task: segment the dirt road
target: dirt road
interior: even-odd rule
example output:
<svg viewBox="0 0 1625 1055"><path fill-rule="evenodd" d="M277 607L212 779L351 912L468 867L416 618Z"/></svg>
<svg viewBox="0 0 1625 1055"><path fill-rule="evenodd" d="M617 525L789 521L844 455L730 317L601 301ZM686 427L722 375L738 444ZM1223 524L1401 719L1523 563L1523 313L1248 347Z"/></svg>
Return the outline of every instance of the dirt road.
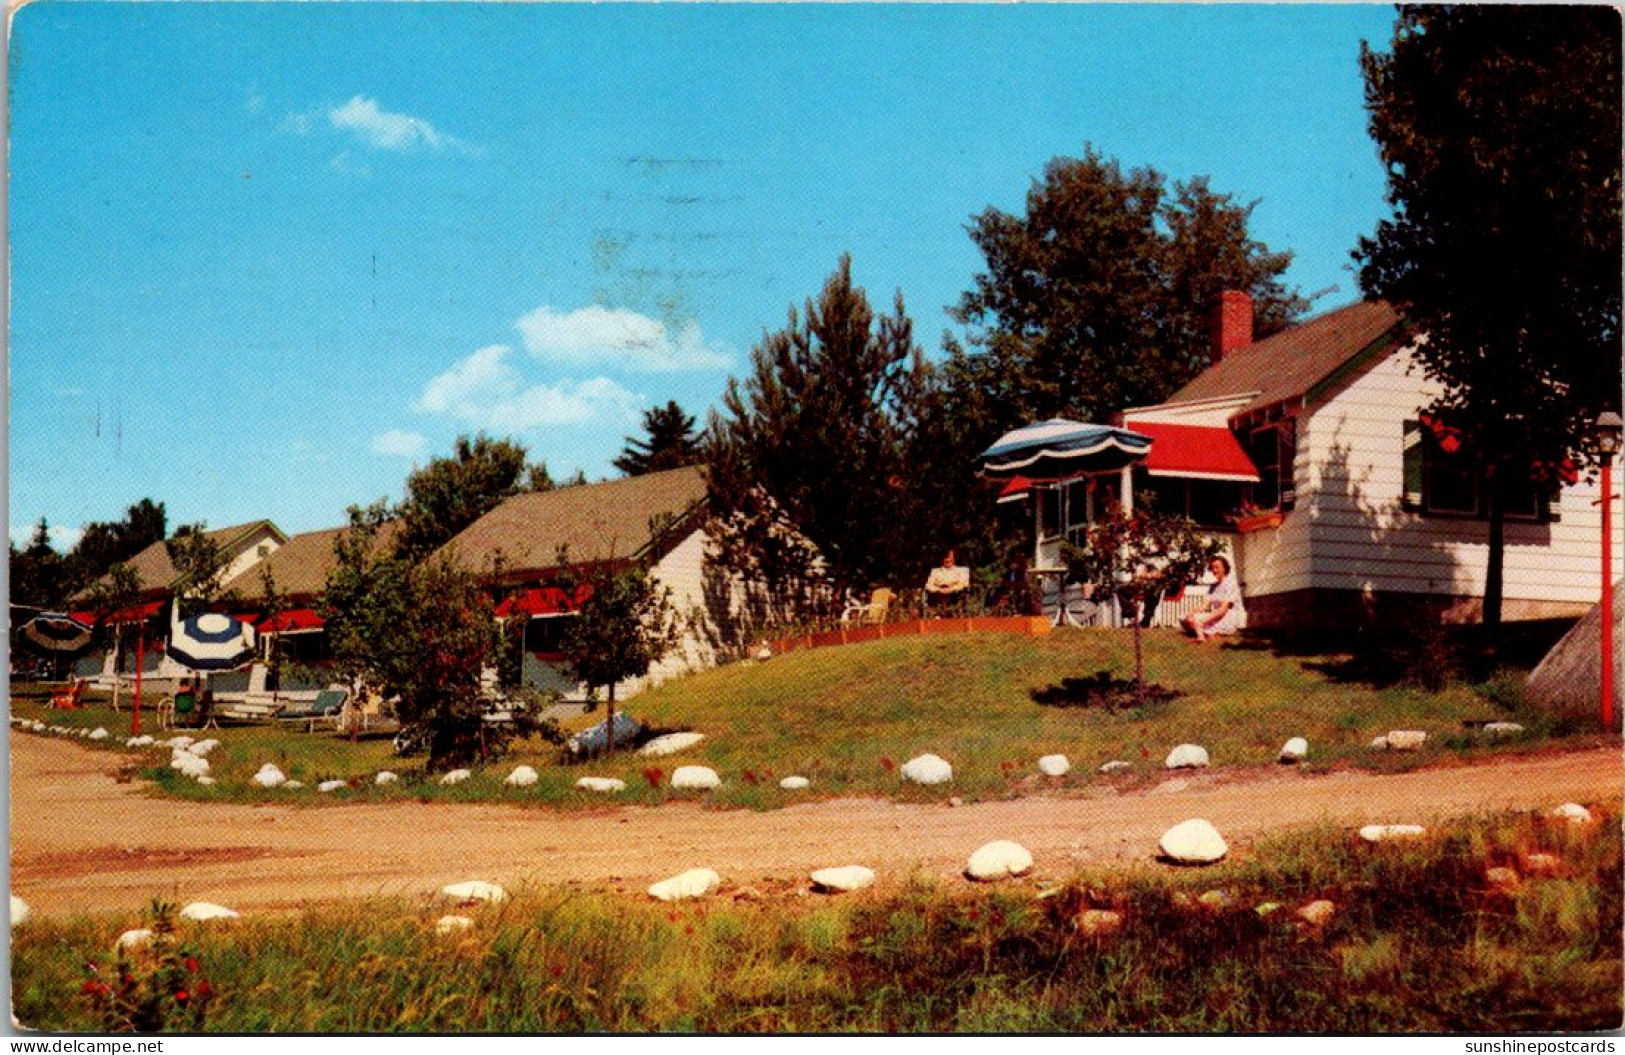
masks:
<svg viewBox="0 0 1625 1055"><path fill-rule="evenodd" d="M1617 748L1545 755L1387 776L1352 773L1313 776L1281 769L1172 778L1146 791L1108 797L1043 797L954 807L859 800L827 801L765 813L708 810L688 805L565 813L491 805L401 803L323 808L203 804L151 797L140 784L117 784L112 775L119 756L44 737L14 733L11 738L11 885L37 912L66 913L139 909L157 895L176 901L209 900L239 908L285 910L312 903L383 895L421 895L449 882L481 877L508 885L578 883L631 890L690 867L712 867L732 882L800 878L814 868L859 863L895 879L917 869L955 875L971 851L991 839L1013 839L1033 851L1040 875L1064 876L1080 865L1149 862L1162 831L1192 816L1210 819L1240 855L1261 835L1318 823L1420 822L1492 810L1546 807L1569 801L1619 801L1623 769Z"/></svg>

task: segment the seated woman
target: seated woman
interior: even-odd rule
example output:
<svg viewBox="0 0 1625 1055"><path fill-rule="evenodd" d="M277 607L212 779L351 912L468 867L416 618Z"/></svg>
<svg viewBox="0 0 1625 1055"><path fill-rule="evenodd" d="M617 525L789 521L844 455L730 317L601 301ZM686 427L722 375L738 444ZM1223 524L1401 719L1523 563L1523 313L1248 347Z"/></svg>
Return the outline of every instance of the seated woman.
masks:
<svg viewBox="0 0 1625 1055"><path fill-rule="evenodd" d="M970 587L970 569L957 566L955 551L950 548L941 565L931 571L924 589L924 596L927 608L934 609L950 606L963 597Z"/></svg>
<svg viewBox="0 0 1625 1055"><path fill-rule="evenodd" d="M1182 627L1200 643L1211 637L1234 634L1246 626L1246 615L1238 582L1231 572L1230 562L1225 556L1215 556L1208 568L1218 581L1209 589L1208 598L1203 606L1182 620Z"/></svg>

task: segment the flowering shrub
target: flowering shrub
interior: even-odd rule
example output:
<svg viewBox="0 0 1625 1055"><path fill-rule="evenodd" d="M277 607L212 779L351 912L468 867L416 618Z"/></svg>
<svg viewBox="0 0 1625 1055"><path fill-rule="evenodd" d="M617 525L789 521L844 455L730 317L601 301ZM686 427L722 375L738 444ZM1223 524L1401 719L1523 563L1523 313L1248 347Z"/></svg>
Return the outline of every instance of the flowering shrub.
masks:
<svg viewBox="0 0 1625 1055"><path fill-rule="evenodd" d="M87 961L81 993L107 1032L200 1032L215 994L194 950L176 941L172 906L155 900L151 909L153 936L148 944L134 951L121 946L108 978L99 964Z"/></svg>

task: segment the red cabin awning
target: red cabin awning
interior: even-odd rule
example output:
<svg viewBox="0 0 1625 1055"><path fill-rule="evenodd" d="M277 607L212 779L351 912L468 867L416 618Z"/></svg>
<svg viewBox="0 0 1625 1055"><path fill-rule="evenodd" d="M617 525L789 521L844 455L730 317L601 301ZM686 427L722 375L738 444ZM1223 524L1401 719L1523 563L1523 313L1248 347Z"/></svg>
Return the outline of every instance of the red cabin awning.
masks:
<svg viewBox="0 0 1625 1055"><path fill-rule="evenodd" d="M1185 478L1257 482L1260 478L1256 468L1243 448L1229 429L1221 426L1202 426L1131 421L1125 425L1135 432L1152 437L1153 445L1143 464L1150 475Z"/></svg>
<svg viewBox="0 0 1625 1055"><path fill-rule="evenodd" d="M547 586L526 588L510 595L497 605L495 613L500 619L521 615L529 617L564 614L575 611L592 593L590 585L582 585L571 595L559 587Z"/></svg>

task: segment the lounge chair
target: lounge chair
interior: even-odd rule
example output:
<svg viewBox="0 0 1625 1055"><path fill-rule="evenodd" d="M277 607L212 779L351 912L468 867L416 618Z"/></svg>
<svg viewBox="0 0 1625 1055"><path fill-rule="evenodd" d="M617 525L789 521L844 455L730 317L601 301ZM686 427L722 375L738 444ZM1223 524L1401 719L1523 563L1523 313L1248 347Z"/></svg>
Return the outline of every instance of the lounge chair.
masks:
<svg viewBox="0 0 1625 1055"><path fill-rule="evenodd" d="M343 708L347 695L346 689L328 689L319 692L313 701L307 704L291 704L285 707L275 715L277 721L306 722L306 732L313 731L316 723L322 721L332 721L336 727L339 715Z"/></svg>
<svg viewBox="0 0 1625 1055"><path fill-rule="evenodd" d="M879 624L884 622L895 595L890 588L881 587L874 590L868 603L855 603L847 607L840 618L843 626L856 622L863 625Z"/></svg>
<svg viewBox="0 0 1625 1055"><path fill-rule="evenodd" d="M79 709L84 707L83 698L88 681L82 678L75 678L67 690L52 696L48 707L52 709Z"/></svg>

